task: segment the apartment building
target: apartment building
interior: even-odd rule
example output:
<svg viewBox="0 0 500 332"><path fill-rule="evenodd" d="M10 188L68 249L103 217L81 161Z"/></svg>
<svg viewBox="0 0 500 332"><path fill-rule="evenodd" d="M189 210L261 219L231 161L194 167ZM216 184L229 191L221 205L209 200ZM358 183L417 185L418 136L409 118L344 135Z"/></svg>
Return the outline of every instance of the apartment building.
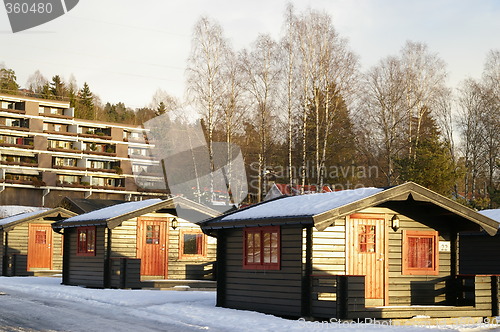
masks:
<svg viewBox="0 0 500 332"><path fill-rule="evenodd" d="M165 196L166 190L158 189L158 183L162 183L158 162L151 158L144 129L138 126L79 119L74 118L74 111L67 102L12 95L0 94L0 205L30 205L54 207L65 197L104 199L135 200ZM140 174L139 178L133 174Z"/></svg>

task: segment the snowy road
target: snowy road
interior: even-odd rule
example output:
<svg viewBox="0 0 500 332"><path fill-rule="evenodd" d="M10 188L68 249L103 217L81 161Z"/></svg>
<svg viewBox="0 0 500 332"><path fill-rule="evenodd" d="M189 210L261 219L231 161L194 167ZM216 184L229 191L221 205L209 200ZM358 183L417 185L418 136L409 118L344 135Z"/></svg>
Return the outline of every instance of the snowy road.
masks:
<svg viewBox="0 0 500 332"><path fill-rule="evenodd" d="M48 332L58 331L113 332L117 331L126 332L170 331L175 332L196 331L239 332L288 332L329 331L364 332L376 330L391 331L399 330L408 331L437 331L441 329L448 331L485 331L498 328L498 326L433 326L430 330L427 326L404 327L364 324L336 324L329 322L323 324L286 319L254 312L215 307L215 292L189 291L127 290L95 289L61 285L59 278L27 277L0 277L0 328L0 332L15 331L31 332L40 331Z"/></svg>
<svg viewBox="0 0 500 332"><path fill-rule="evenodd" d="M0 297L0 331L73 331L77 332L100 331L177 331L181 332L196 331L206 331L207 327L188 324L180 322L167 323L163 321L162 317L146 312L141 313L139 308L128 308L121 305L118 311L115 305L110 304L92 305L84 305L80 302L76 302L72 299L47 299L35 294L30 294L14 291L8 291Z"/></svg>

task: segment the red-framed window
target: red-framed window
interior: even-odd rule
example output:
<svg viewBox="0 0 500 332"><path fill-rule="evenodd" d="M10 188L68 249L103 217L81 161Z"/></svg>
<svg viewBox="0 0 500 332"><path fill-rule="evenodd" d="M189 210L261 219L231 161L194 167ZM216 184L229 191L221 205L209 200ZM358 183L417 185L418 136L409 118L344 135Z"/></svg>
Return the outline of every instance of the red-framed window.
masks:
<svg viewBox="0 0 500 332"><path fill-rule="evenodd" d="M87 227L77 227L77 256L95 256L96 238L96 226L89 226Z"/></svg>
<svg viewBox="0 0 500 332"><path fill-rule="evenodd" d="M181 230L180 235L180 258L201 258L206 256L206 238L204 234L200 231L194 230Z"/></svg>
<svg viewBox="0 0 500 332"><path fill-rule="evenodd" d="M402 273L405 275L438 275L439 271L438 235L438 231L413 231L407 230L403 232L403 256Z"/></svg>
<svg viewBox="0 0 500 332"><path fill-rule="evenodd" d="M281 261L281 251L280 228L279 226L273 226L269 227L259 227L245 228L244 233L244 246L243 269L250 269L279 270Z"/></svg>

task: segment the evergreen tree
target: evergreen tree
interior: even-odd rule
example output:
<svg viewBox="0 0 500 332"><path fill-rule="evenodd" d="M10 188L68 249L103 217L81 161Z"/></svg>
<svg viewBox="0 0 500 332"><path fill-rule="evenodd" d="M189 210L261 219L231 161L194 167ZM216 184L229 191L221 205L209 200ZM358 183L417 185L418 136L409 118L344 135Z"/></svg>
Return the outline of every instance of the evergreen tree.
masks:
<svg viewBox="0 0 500 332"><path fill-rule="evenodd" d="M440 138L440 131L435 121L432 117L428 108L421 113L421 123L420 140L413 140L414 155L395 160L402 181L413 181L425 187L447 196L451 194L459 174L451 156L448 148Z"/></svg>
<svg viewBox="0 0 500 332"><path fill-rule="evenodd" d="M16 76L14 70L5 68L1 68L0 71L0 90L8 93L17 94L17 92L19 88L19 86L16 81Z"/></svg>
<svg viewBox="0 0 500 332"><path fill-rule="evenodd" d="M54 75L56 76L52 77L52 82L50 82L50 90L53 96L59 99L67 96L67 90L65 86L65 84L61 79L59 75Z"/></svg>
<svg viewBox="0 0 500 332"><path fill-rule="evenodd" d="M95 119L95 113L94 98L92 93L86 81L83 86L78 93L78 98L76 104L75 113L75 117L83 119Z"/></svg>
<svg viewBox="0 0 500 332"><path fill-rule="evenodd" d="M158 105L158 106L156 110L156 115L159 116L167 112L167 109L165 104L162 100Z"/></svg>

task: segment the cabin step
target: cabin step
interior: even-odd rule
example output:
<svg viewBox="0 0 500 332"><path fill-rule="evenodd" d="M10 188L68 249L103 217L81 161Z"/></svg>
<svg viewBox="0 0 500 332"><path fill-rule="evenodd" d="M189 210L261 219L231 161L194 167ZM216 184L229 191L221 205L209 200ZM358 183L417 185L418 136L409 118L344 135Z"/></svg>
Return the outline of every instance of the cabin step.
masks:
<svg viewBox="0 0 500 332"><path fill-rule="evenodd" d="M62 275L62 271L60 270L33 270L29 271L30 275L32 273L33 276L40 277L61 277Z"/></svg>
<svg viewBox="0 0 500 332"><path fill-rule="evenodd" d="M142 282L144 288L167 290L177 290L181 291L190 290L215 290L217 286L216 281L208 280L150 280Z"/></svg>

